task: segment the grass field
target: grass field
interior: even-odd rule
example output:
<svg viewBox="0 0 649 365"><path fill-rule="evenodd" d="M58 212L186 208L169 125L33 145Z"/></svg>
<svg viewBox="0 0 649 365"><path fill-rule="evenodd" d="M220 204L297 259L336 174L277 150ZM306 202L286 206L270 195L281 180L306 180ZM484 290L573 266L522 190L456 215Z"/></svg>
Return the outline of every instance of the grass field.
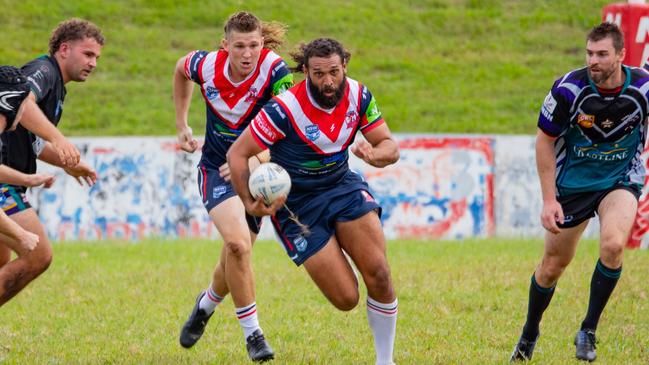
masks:
<svg viewBox="0 0 649 365"><path fill-rule="evenodd" d="M107 41L98 69L85 85L70 83L61 125L65 133L78 136L129 135L175 135L171 92L172 72L177 59L193 49L214 49L222 36L222 23L229 14L242 9L251 10L263 19L281 21L289 26L288 45L279 53L285 57L300 42L323 36L338 38L353 52L348 74L364 82L375 95L391 129L402 132L534 134L541 103L555 79L567 72L584 64L585 33L600 21L602 8L609 0L416 0L401 1L381 0L250 0L246 1L94 0L26 0L20 1L0 0L3 11L0 45L0 63L20 65L45 52L50 32L61 20L74 16L88 18L103 28ZM204 105L196 98L190 111L190 123L197 135L204 134Z"/></svg>
<svg viewBox="0 0 649 365"><path fill-rule="evenodd" d="M209 275L221 243L181 240L165 242L148 241L137 244L117 242L55 244L55 261L48 272L0 310L0 364L248 364L240 330L229 297L217 310L200 342L190 350L182 349L177 342L178 331L192 307L195 294L208 285ZM502 364L506 362L524 321L529 279L541 252L541 242L537 240L471 240L462 242L426 242L410 241L390 242L388 251L400 305L395 356L398 364ZM363 304L349 313L338 312L326 301L302 269L295 268L277 243L261 241L254 250L258 305L261 323L277 355L274 364L373 364L373 347ZM647 251L627 251L622 278L605 312L599 328L598 364L645 364L649 362L649 316ZM597 242L587 241L582 243L575 259L560 282L555 296L541 326L542 335L533 362L537 364L575 364L573 338L585 312L590 278L597 256Z"/></svg>

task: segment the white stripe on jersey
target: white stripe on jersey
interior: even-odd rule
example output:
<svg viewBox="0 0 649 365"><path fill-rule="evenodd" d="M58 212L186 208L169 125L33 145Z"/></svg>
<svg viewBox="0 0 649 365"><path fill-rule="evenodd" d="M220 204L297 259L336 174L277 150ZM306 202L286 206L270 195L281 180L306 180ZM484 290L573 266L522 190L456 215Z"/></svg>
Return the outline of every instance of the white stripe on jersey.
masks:
<svg viewBox="0 0 649 365"><path fill-rule="evenodd" d="M262 109L253 120L250 125L254 134L261 139L268 145L272 145L276 142L277 138L273 140L269 140L266 136L273 138L275 134L281 135L281 138L285 138L286 136L277 126L268 115L264 109Z"/></svg>
<svg viewBox="0 0 649 365"><path fill-rule="evenodd" d="M247 94L242 97L238 101L233 108L230 108L220 93L210 101L206 96L205 100L213 109L230 124L234 125L238 125L251 107L255 100L247 100ZM218 51L214 52L210 52L206 57L202 65L202 72L203 84L201 85L204 95L207 95L207 87L215 88L214 82L215 72L227 72L228 69L216 70L215 67ZM259 74L250 87L250 89L256 89L258 93L263 93L262 88L271 76L271 67L275 61L280 58L277 54L271 51L266 56L257 67L259 68ZM225 69L229 64L225 61Z"/></svg>
<svg viewBox="0 0 649 365"><path fill-rule="evenodd" d="M357 124L350 128L345 124L345 117L343 120L335 121L342 124L340 132L336 141L332 141L327 137L325 133L320 132L316 139L311 141L321 152L329 154L339 152L346 148L345 144L348 140L352 133L356 132ZM293 117L295 123L300 130L299 133L307 136L306 128L315 124L310 119L304 112L298 100L291 89L277 97L286 105ZM349 89L348 95L349 105L346 114L352 112L358 112L360 103L359 90L360 86L358 82L350 78L347 78ZM302 102L311 103L308 99Z"/></svg>

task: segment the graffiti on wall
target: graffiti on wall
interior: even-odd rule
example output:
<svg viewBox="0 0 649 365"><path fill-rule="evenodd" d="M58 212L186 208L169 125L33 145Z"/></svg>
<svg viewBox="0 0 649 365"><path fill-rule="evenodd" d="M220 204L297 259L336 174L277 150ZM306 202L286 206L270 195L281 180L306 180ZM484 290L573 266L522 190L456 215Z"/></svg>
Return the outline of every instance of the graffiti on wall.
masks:
<svg viewBox="0 0 649 365"><path fill-rule="evenodd" d="M350 167L362 173L376 198L382 204L384 230L387 238L462 238L492 235L494 231L493 210L493 140L488 138L401 136L399 142L401 157L397 164L381 169L373 168L356 159L351 160Z"/></svg>
<svg viewBox="0 0 649 365"><path fill-rule="evenodd" d="M542 201L541 190L536 168L535 155L535 138L531 136L495 136L495 175L496 179L494 192L497 202L495 206L496 227L496 235L500 237L542 237L545 232L540 223L540 216L542 209ZM584 237L596 237L599 230L598 218L592 219L584 233Z"/></svg>
<svg viewBox="0 0 649 365"><path fill-rule="evenodd" d="M79 186L76 181L60 170L44 164L39 165L39 171L57 174L57 181L51 189L36 188L29 192L30 201L36 207L50 237L55 240L83 240L113 238L136 240L146 237L184 238L199 237L217 237L217 233L202 205L196 186L196 167L201 153L188 154L178 149L173 138L134 138L95 138L73 139L82 152L82 158L96 169L99 177L97 184L91 188ZM398 136L402 159L395 165L382 169L374 169L350 155L350 167L364 176L376 198L383 208L383 224L388 238L412 237L427 238L461 238L492 235L494 231L493 167L494 163L493 140L489 138L432 137L420 136ZM274 236L269 224L265 224L260 237L269 238Z"/></svg>

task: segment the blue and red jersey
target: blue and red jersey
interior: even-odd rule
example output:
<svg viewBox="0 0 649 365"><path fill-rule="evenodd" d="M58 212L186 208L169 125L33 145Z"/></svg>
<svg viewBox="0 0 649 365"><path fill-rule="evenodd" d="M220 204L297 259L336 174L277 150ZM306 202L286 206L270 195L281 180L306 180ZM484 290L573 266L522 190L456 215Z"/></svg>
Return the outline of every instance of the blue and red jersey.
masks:
<svg viewBox="0 0 649 365"><path fill-rule="evenodd" d="M365 134L384 123L375 99L366 87L353 79L347 77L345 94L337 106L331 109L323 109L315 102L308 89L306 79L282 94L273 98L255 118L251 124L251 131L254 138L261 147L271 149L271 161L276 162L287 170L292 180L291 196L294 192L304 192L330 188L343 179L348 169L348 148L354 141L357 131Z"/></svg>
<svg viewBox="0 0 649 365"><path fill-rule="evenodd" d="M187 56L185 63L185 72L187 77L199 85L206 104L206 134L201 163L209 168L216 169L226 162L226 152L259 111L273 96L279 94L293 85L293 78L286 64L279 55L268 49L263 49L256 67L247 78L240 82L233 82L228 75L229 61L228 52L224 50L210 52L206 51L194 51Z"/></svg>

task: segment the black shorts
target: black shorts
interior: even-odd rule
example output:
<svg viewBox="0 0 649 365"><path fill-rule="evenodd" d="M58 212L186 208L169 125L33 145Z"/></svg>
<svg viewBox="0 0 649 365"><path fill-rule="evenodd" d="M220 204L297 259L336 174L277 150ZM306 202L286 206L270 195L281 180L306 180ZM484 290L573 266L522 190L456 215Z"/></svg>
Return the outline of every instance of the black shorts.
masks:
<svg viewBox="0 0 649 365"><path fill-rule="evenodd" d="M609 189L600 191L580 193L557 197L558 202L561 204L564 215L564 224L557 223L558 227L563 228L567 228L574 227L595 216L599 205L603 198L611 192L620 189L630 191L638 200L641 193L640 188L636 185L627 186L625 185L617 185Z"/></svg>

